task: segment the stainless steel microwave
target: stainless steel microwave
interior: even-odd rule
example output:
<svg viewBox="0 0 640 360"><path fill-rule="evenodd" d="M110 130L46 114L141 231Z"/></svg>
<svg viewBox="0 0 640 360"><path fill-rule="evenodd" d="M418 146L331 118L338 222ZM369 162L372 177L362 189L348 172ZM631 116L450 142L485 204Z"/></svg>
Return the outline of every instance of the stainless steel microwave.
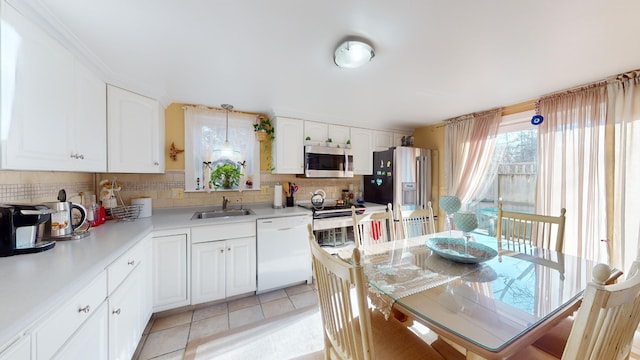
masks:
<svg viewBox="0 0 640 360"><path fill-rule="evenodd" d="M310 178L340 178L353 177L353 157L351 149L335 147L317 146L305 146L304 149L304 176Z"/></svg>

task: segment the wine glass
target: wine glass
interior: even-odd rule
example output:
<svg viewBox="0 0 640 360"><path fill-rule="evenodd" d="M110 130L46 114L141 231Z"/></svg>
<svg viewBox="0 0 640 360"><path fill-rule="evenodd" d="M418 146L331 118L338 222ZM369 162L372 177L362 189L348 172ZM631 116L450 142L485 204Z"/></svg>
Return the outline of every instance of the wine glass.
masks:
<svg viewBox="0 0 640 360"><path fill-rule="evenodd" d="M452 222L453 214L459 210L461 206L461 200L456 196L441 196L439 199L439 204L440 208L446 212L446 217L447 229L449 232L449 238L451 238Z"/></svg>
<svg viewBox="0 0 640 360"><path fill-rule="evenodd" d="M456 228L462 231L464 235L465 239L465 253L467 253L467 244L470 237L470 232L474 230L478 227L478 220L475 212L464 211L455 213L454 217L454 221Z"/></svg>

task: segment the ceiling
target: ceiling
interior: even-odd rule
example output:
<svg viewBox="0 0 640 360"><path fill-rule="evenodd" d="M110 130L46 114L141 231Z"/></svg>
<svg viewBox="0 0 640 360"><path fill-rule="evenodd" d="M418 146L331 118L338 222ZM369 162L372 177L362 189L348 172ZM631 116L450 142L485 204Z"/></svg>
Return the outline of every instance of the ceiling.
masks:
<svg viewBox="0 0 640 360"><path fill-rule="evenodd" d="M531 100L545 94L596 81L618 73L640 68L640 49L638 45L640 0L483 0L322 0L36 0L30 6L71 44L72 49L91 61L109 82L158 99L165 105L176 102L218 107L221 103L230 103L240 110L379 129L412 129L460 115ZM333 62L333 50L347 35L369 39L377 53L372 62L358 69L340 69Z"/></svg>

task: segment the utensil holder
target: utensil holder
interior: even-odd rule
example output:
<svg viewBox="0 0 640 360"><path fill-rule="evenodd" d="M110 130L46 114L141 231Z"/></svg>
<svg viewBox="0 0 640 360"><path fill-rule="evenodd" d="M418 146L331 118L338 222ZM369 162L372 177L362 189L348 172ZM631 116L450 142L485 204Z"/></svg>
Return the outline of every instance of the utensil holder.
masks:
<svg viewBox="0 0 640 360"><path fill-rule="evenodd" d="M294 197L292 196L288 196L290 197L286 197L286 206L289 207L293 207L294 205Z"/></svg>

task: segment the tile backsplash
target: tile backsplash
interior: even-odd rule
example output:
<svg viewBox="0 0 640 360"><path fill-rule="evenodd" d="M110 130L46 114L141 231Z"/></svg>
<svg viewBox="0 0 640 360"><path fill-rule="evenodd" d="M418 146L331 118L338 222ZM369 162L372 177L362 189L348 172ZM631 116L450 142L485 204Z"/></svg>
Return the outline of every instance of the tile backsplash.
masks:
<svg viewBox="0 0 640 360"><path fill-rule="evenodd" d="M184 171L177 170L159 174L126 174L18 171L0 171L0 202L39 203L49 201L56 201L59 189L65 189L70 201L81 202L79 194L97 194L99 190L99 181L106 179L111 181L115 178L122 188L121 195L124 202L129 205L132 198L151 197L154 208L218 205L222 204L222 196L230 197L231 204L272 203L274 196L274 187L277 183L292 182L299 186L299 190L295 197L295 201L309 201L311 192L322 188L327 194L327 199L339 199L343 189L353 188L354 192L362 191L362 176L346 179L314 179L298 178L294 175L274 175L269 172L261 172L261 188L256 190L234 191L192 192L184 192Z"/></svg>

